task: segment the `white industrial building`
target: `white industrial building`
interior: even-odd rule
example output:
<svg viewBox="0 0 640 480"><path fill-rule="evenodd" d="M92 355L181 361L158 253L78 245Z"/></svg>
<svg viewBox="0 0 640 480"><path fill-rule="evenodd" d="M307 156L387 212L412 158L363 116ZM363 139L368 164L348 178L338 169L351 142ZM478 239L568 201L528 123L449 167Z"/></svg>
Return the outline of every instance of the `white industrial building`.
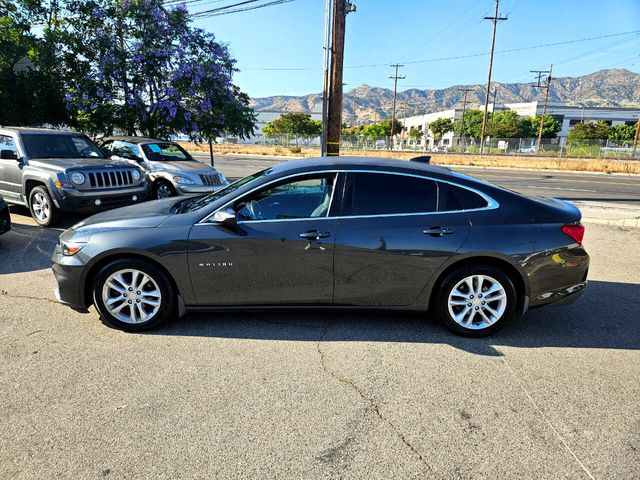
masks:
<svg viewBox="0 0 640 480"><path fill-rule="evenodd" d="M562 128L558 135L559 143L563 144L568 133L573 126L582 122L594 122L602 120L612 126L621 125L634 125L640 116L640 108L610 107L593 107L563 103L549 102L547 106L547 114L551 115L562 124ZM407 142L408 133L412 126L428 134L418 142L417 146L425 147L425 140L427 149L444 148L460 144L457 132L448 132L437 143L428 128L430 123L441 118L447 118L455 121L462 117L462 108L455 108L426 114L408 117L400 119L405 129L404 134L405 142ZM521 116L536 116L542 114L544 106L542 100L523 103L508 103L496 105L495 111L508 110L513 110ZM492 111L491 103L488 111Z"/></svg>

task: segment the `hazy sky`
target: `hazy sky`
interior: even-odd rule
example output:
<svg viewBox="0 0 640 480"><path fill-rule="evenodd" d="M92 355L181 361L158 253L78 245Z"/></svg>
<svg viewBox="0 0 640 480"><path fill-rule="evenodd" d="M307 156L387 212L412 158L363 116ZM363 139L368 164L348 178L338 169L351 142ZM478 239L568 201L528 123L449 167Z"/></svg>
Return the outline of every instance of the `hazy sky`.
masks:
<svg viewBox="0 0 640 480"><path fill-rule="evenodd" d="M364 83L375 86L392 87L390 63L406 63L401 73L408 78L399 82L399 89L418 88L438 88L461 84L486 83L488 56L410 63L449 57L488 53L490 49L491 21L481 21L485 15L493 15L495 0L354 0L358 12L347 15L344 83L347 90ZM533 78L529 71L546 69L553 62L556 76L577 76L605 68L626 68L640 73L640 0L501 0L500 13L510 19L499 24L496 40L496 51L520 48L632 31L636 33L562 45L495 54L493 79L500 82L525 82ZM244 12L198 20L196 25L214 33L219 41L228 43L241 71L236 74L235 82L253 97L281 94L300 95L322 91L324 15L325 0L296 0L290 3ZM189 9L195 11L236 3L241 0L203 0ZM273 68L299 68L307 70L277 71Z"/></svg>

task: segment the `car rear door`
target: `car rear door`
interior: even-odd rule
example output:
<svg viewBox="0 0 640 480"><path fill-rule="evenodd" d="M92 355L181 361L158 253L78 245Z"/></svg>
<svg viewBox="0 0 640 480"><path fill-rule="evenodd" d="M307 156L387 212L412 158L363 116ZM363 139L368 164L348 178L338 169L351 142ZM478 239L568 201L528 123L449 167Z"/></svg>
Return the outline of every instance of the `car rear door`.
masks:
<svg viewBox="0 0 640 480"><path fill-rule="evenodd" d="M329 214L332 209L332 199L338 179L337 172L295 176L254 191L233 202L230 206L237 214L237 226L226 227L205 221L193 226L189 240L189 265L194 291L199 305L207 306L222 305L281 305L330 304L333 299L333 258L337 217Z"/></svg>
<svg viewBox="0 0 640 480"><path fill-rule="evenodd" d="M462 211L454 212L438 211L440 185L435 180L414 175L364 171L348 173L342 212L336 236L335 255L335 275L334 304L372 306L379 305L400 306L413 304L431 277L463 244L470 232L470 223L467 215Z"/></svg>

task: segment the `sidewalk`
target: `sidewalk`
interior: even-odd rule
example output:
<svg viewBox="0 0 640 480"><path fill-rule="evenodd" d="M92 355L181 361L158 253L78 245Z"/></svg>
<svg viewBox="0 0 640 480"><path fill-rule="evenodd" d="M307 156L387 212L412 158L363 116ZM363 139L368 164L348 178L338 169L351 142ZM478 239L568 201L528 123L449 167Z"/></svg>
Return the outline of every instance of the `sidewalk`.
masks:
<svg viewBox="0 0 640 480"><path fill-rule="evenodd" d="M581 210L583 216L582 221L588 223L595 223L607 225L640 228L640 205L624 204L620 204L612 202L584 201L575 201L571 202Z"/></svg>

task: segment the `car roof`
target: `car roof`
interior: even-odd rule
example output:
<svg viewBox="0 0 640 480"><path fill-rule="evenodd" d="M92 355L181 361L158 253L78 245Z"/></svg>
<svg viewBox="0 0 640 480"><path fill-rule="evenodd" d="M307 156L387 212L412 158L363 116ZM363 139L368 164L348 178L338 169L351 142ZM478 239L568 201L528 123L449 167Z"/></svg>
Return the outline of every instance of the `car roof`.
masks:
<svg viewBox="0 0 640 480"><path fill-rule="evenodd" d="M299 160L294 160L282 163L274 167L274 173L296 172L311 169L315 169L328 170L335 169L356 170L369 168L382 171L393 170L408 172L414 171L417 174L434 173L442 175L447 175L451 173L450 169L441 166L424 163L391 158L350 156L340 156L338 157L325 157L307 158Z"/></svg>
<svg viewBox="0 0 640 480"><path fill-rule="evenodd" d="M109 136L107 137L103 137L100 141L123 141L136 144L161 142L162 143L176 143L174 142L165 140L149 138L150 137L128 136Z"/></svg>
<svg viewBox="0 0 640 480"><path fill-rule="evenodd" d="M9 126L0 126L0 130L5 130L29 134L46 134L69 135L85 135L81 132L78 132L66 130L60 130L48 128L23 127Z"/></svg>

